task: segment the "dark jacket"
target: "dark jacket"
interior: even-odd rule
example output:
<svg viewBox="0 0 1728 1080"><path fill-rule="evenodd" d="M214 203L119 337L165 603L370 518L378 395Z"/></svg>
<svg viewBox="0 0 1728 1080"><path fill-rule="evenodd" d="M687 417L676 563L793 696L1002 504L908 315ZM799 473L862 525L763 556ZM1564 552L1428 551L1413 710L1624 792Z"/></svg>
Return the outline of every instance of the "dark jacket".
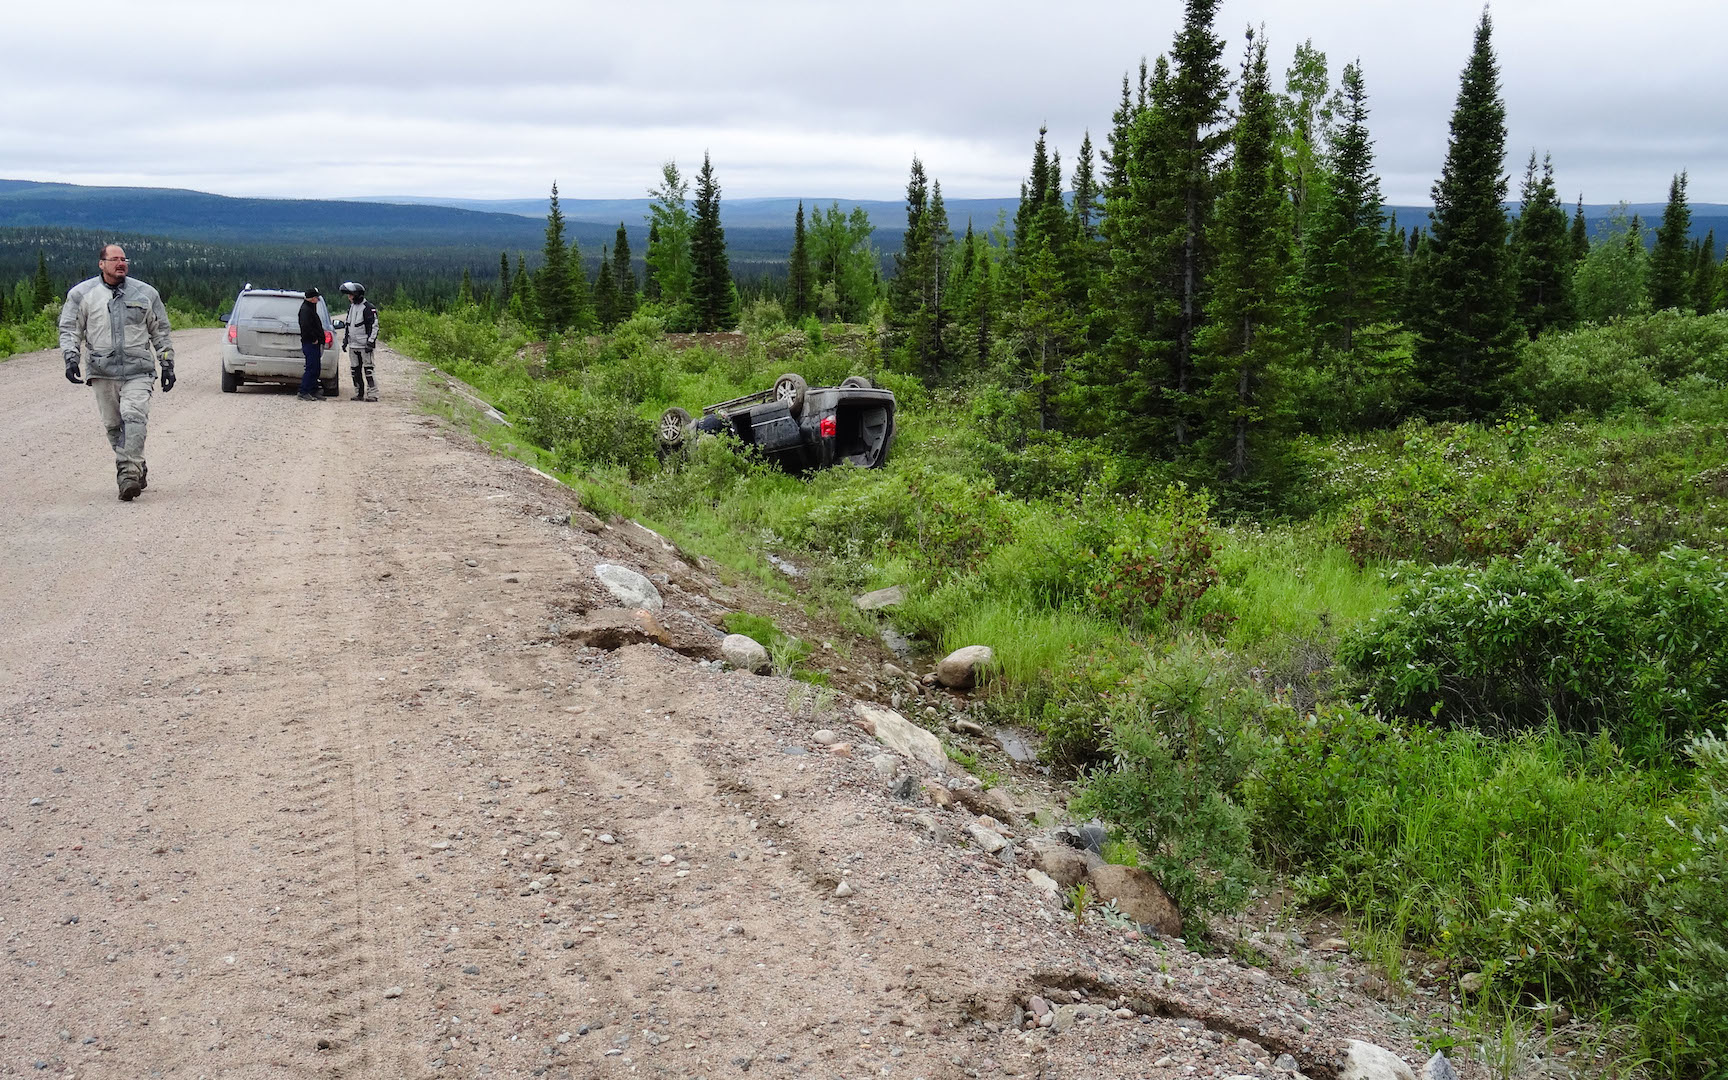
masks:
<svg viewBox="0 0 1728 1080"><path fill-rule="evenodd" d="M325 342L325 331L319 315L316 302L302 302L298 314L301 343L315 342L321 345Z"/></svg>

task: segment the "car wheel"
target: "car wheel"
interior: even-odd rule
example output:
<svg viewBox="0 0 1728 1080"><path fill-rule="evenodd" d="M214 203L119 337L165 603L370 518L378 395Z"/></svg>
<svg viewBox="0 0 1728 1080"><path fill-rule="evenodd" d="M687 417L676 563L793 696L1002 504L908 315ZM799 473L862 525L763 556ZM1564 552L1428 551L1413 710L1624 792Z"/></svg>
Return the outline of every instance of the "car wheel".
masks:
<svg viewBox="0 0 1728 1080"><path fill-rule="evenodd" d="M682 445L686 436L686 431L691 422L691 415L685 408L673 407L666 410L660 418L657 433L658 440L661 447L668 450L676 449Z"/></svg>
<svg viewBox="0 0 1728 1080"><path fill-rule="evenodd" d="M237 373L224 369L221 371L221 391L225 393L236 393L239 384Z"/></svg>
<svg viewBox="0 0 1728 1080"><path fill-rule="evenodd" d="M843 380L840 385L844 388L872 388L873 384L868 378L860 376L850 376Z"/></svg>
<svg viewBox="0 0 1728 1080"><path fill-rule="evenodd" d="M800 412L807 392L807 383L799 374L789 373L780 376L774 383L773 394L775 400L786 404L790 413L796 415Z"/></svg>
<svg viewBox="0 0 1728 1080"><path fill-rule="evenodd" d="M322 395L327 398L336 397L340 394L339 376L325 380L321 380L320 384Z"/></svg>

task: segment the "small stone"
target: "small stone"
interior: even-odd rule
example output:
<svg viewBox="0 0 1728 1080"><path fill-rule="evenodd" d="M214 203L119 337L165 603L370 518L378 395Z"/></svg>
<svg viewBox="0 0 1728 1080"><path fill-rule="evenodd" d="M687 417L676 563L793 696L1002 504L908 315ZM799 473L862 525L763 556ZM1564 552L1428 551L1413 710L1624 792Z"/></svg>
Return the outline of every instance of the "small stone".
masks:
<svg viewBox="0 0 1728 1080"><path fill-rule="evenodd" d="M609 833L601 833L596 838L597 842L608 845L617 844L615 838Z"/></svg>
<svg viewBox="0 0 1728 1080"><path fill-rule="evenodd" d="M1460 977L1458 983L1461 992L1473 994L1480 992L1484 986L1486 981L1485 976L1480 972L1468 972Z"/></svg>
<svg viewBox="0 0 1728 1080"><path fill-rule="evenodd" d="M400 986L391 986L383 991L383 997L386 999L393 999L400 998L403 994L403 988Z"/></svg>
<svg viewBox="0 0 1728 1080"><path fill-rule="evenodd" d="M987 853L994 854L1008 846L1008 842L1003 836L991 829L981 824L975 822L967 825L967 832L978 846Z"/></svg>
<svg viewBox="0 0 1728 1080"><path fill-rule="evenodd" d="M965 719L958 719L953 722L952 729L958 733L976 736L982 736L985 730L982 725L974 721Z"/></svg>
<svg viewBox="0 0 1728 1080"><path fill-rule="evenodd" d="M663 601L657 589L646 577L631 569L610 564L598 564L594 569L595 574L615 599L625 607L656 612L663 609Z"/></svg>
<svg viewBox="0 0 1728 1080"><path fill-rule="evenodd" d="M1346 940L1338 937L1331 937L1320 942L1315 948L1320 951L1348 951L1349 945Z"/></svg>
<svg viewBox="0 0 1728 1080"><path fill-rule="evenodd" d="M478 965L469 964L463 967L462 972L469 975L476 975L480 973L480 969Z"/></svg>
<svg viewBox="0 0 1728 1080"><path fill-rule="evenodd" d="M853 895L853 890L848 880L842 880L835 889L834 896L841 898L845 898Z"/></svg>
<svg viewBox="0 0 1728 1080"><path fill-rule="evenodd" d="M835 732L829 729L819 729L813 734L812 738L818 745L827 746L833 745L838 741L839 737Z"/></svg>
<svg viewBox="0 0 1728 1080"><path fill-rule="evenodd" d="M989 669L995 660L993 648L987 646L967 646L951 653L938 664L935 677L942 685L955 689L969 689L975 686L981 673Z"/></svg>
<svg viewBox="0 0 1728 1080"><path fill-rule="evenodd" d="M762 673L770 670L771 662L766 649L759 643L749 636L740 634L731 634L722 640L720 648L721 653L726 662L736 669L754 673Z"/></svg>
<svg viewBox="0 0 1728 1080"><path fill-rule="evenodd" d="M830 756L846 758L851 757L853 753L853 746L849 743L838 743L829 748Z"/></svg>
<svg viewBox="0 0 1728 1080"><path fill-rule="evenodd" d="M855 597L854 602L856 607L862 611L880 610L901 605L905 602L905 591L903 586L892 586Z"/></svg>
<svg viewBox="0 0 1728 1080"><path fill-rule="evenodd" d="M1443 1052L1437 1051L1427 1062L1423 1071L1423 1080L1459 1080L1459 1075L1450 1061Z"/></svg>
<svg viewBox="0 0 1728 1080"><path fill-rule="evenodd" d="M1051 1011L1051 1007L1047 1001L1040 996L1035 995L1028 1000L1028 1009L1034 1017L1040 1018L1047 1014Z"/></svg>
<svg viewBox="0 0 1728 1080"><path fill-rule="evenodd" d="M479 565L477 561L472 559L465 560L465 565L469 567L476 567Z"/></svg>

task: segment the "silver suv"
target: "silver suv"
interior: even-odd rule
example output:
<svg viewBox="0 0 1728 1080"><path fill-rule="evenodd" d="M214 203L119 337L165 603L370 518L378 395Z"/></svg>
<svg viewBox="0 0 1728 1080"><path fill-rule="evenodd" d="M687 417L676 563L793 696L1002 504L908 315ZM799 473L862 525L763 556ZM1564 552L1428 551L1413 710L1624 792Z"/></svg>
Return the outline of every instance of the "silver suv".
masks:
<svg viewBox="0 0 1728 1080"><path fill-rule="evenodd" d="M221 348L221 390L231 394L246 382L299 383L306 363L300 345L298 314L305 295L301 290L257 289L247 285L238 296L232 311L222 316L228 327ZM322 296L315 301L325 333L320 369L321 392L328 398L338 395L338 356L331 317Z"/></svg>

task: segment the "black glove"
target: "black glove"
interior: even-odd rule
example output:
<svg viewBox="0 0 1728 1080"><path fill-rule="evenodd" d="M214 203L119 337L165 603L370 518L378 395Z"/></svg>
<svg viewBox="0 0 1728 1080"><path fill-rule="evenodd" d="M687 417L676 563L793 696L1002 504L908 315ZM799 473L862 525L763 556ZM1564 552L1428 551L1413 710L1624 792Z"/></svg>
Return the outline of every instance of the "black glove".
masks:
<svg viewBox="0 0 1728 1080"><path fill-rule="evenodd" d="M174 366L172 361L163 360L160 364L160 369L161 388L164 393L171 391L176 381Z"/></svg>
<svg viewBox="0 0 1728 1080"><path fill-rule="evenodd" d="M65 377L72 383L80 385L84 383L77 354L64 356L65 366Z"/></svg>

